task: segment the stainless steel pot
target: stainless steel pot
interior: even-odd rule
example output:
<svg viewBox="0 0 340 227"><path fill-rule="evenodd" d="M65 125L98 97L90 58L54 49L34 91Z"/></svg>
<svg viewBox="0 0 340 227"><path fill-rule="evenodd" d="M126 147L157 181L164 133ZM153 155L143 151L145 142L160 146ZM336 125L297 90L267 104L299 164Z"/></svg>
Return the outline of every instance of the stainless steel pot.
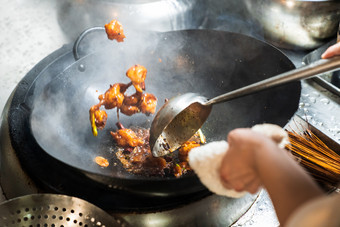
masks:
<svg viewBox="0 0 340 227"><path fill-rule="evenodd" d="M80 0L61 0L57 1L58 7L58 21L62 29L69 38L74 39L84 30L90 27L97 26L102 26L113 19L118 19L124 26L124 28L157 31L167 31L185 29L198 28L202 23L206 13L206 0Z"/></svg>
<svg viewBox="0 0 340 227"><path fill-rule="evenodd" d="M248 11L251 15L260 25L263 29L266 40L277 46L292 49L313 49L323 44L327 38L331 37L336 34L340 19L340 1L330 0L250 0L244 0Z"/></svg>

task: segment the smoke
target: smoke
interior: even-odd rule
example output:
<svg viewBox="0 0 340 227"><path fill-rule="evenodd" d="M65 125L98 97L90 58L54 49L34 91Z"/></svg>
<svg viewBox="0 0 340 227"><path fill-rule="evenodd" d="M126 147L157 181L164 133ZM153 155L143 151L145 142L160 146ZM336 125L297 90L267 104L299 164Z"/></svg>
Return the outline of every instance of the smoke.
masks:
<svg viewBox="0 0 340 227"><path fill-rule="evenodd" d="M245 1L233 0L225 1L221 1L209 0L209 8L207 14L208 19L203 26L204 28L213 29L231 32L237 33L253 37L259 40L264 40L264 32L262 28L252 17L247 8Z"/></svg>
<svg viewBox="0 0 340 227"><path fill-rule="evenodd" d="M65 0L57 1L58 9L58 21L61 28L72 41L85 29L96 26L102 26L112 20L117 19L129 30L157 31L161 32L184 29L191 29L198 28L201 24L204 18L207 7L206 0L165 0L119 1L95 1L85 0L81 1Z"/></svg>
<svg viewBox="0 0 340 227"><path fill-rule="evenodd" d="M130 82L125 74L128 69L135 64L142 64L148 71L146 79L146 92L154 94L158 99L157 110L162 106L166 98L170 98L180 93L194 92L210 98L273 75L280 71L286 71L290 65L281 60L281 56L266 45L244 36L213 31L182 31L163 33L143 32L139 30L129 29L125 25L124 30L127 37L123 43L107 40L105 34L100 32L92 34L84 39L80 46L79 53L82 58L75 63L71 51L59 61L55 62L37 78L34 93L34 106L31 117L31 126L34 136L41 147L48 153L59 160L88 171L113 176L120 176L120 171L112 171L116 168L113 151L114 143L109 132L116 129L115 123L117 122L116 109L107 111L108 115L108 121L104 130L99 132L98 138L92 135L89 117L89 110L91 106L98 103L98 96L106 91L110 84ZM224 139L227 132L236 127L244 127L263 122L264 112L270 116L266 120L272 123L286 121L287 116L274 108L267 110L276 101L275 96L279 95L283 101L279 103L296 98L287 94L283 97L275 92L269 95L265 93L261 96L246 97L241 103L236 100L215 107L203 129L208 141ZM142 114L137 114L130 117L120 114L120 120L125 127L139 126L146 128L150 127L153 116L146 116ZM109 159L110 167L103 170L93 162L94 157L99 155ZM239 24L243 21L236 16L231 19L224 15L223 20L233 20ZM126 93L131 94L135 91L131 87ZM235 26L227 29L235 29L241 26ZM278 111L281 115L277 116Z"/></svg>
<svg viewBox="0 0 340 227"><path fill-rule="evenodd" d="M109 175L119 175L121 172L111 171L115 168L114 142L109 132L117 129L115 125L117 121L117 114L116 109L108 110L108 121L104 130L99 132L97 138L92 135L89 117L89 110L91 106L98 103L98 96L106 91L112 83L129 83L129 79L125 74L130 67L136 64L140 64L146 67L148 71L146 78L146 92L155 94L158 99L157 110L164 103L164 99L173 96L172 89L164 89L169 82L175 84L175 80L167 80L167 75L172 74L171 69L163 66L177 58L178 50L183 48L184 39L176 37L177 42L168 41L161 35L153 33L145 33L127 30L126 34L127 38L122 44L102 38L105 34L96 33L86 37L80 45L79 53L82 58L75 63L71 53L62 58L62 62L55 62L43 73L37 79L35 85L33 107L31 118L31 125L32 131L39 145L49 154L59 160L88 171ZM120 113L120 121L125 127L138 126L146 128L150 127L153 116L147 116L143 114L136 114L132 116L126 116ZM110 160L110 168L102 169L95 164L93 159L100 155ZM160 52L158 46L159 41L168 44L163 46ZM127 91L128 96L136 91L131 87ZM51 70L54 66L59 70ZM175 67L183 67L182 64ZM97 35L101 38L96 39Z"/></svg>

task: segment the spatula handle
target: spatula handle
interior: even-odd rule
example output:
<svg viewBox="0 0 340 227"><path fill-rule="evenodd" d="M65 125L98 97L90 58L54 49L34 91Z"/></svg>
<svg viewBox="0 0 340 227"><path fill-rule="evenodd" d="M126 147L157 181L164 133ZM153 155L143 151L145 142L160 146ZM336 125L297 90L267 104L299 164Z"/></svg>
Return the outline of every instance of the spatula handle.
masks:
<svg viewBox="0 0 340 227"><path fill-rule="evenodd" d="M209 105L227 101L250 94L252 94L264 90L277 86L282 85L294 81L305 79L316 76L323 73L330 72L334 71L340 68L340 56L337 56L330 59L322 59L312 63L306 66L301 67L278 75L250 85L246 86L216 97L209 100L204 105Z"/></svg>

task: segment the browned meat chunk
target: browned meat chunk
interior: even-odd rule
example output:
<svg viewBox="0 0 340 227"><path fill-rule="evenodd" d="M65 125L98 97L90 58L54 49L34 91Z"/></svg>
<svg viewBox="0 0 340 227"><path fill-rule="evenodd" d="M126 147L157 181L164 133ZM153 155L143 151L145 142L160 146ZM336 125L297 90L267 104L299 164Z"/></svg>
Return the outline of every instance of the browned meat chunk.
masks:
<svg viewBox="0 0 340 227"><path fill-rule="evenodd" d="M123 28L121 24L121 23L116 20L112 20L110 23L106 24L105 25L105 30L108 37L108 39L112 40L116 40L118 42L123 42L125 37L126 37L123 32Z"/></svg>
<svg viewBox="0 0 340 227"><path fill-rule="evenodd" d="M130 78L131 81L137 92L143 92L144 89L145 91L145 84L144 82L146 77L147 71L145 67L140 65L134 65L126 72L126 76Z"/></svg>
<svg viewBox="0 0 340 227"><path fill-rule="evenodd" d="M129 129L123 128L125 129L120 129L116 132L112 132L111 130L111 134L118 145L124 147L128 146L133 147L140 146L144 144L144 141L139 138L135 133L135 132L130 129Z"/></svg>
<svg viewBox="0 0 340 227"><path fill-rule="evenodd" d="M155 113L156 108L157 104L157 98L152 94L147 93L143 94L141 99L140 108L141 112L145 114L151 114Z"/></svg>

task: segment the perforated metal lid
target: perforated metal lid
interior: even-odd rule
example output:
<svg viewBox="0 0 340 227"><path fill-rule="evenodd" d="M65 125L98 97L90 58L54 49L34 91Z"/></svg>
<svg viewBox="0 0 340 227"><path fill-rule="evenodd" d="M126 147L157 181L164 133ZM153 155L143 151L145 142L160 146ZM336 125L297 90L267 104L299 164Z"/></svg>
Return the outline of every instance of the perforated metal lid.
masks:
<svg viewBox="0 0 340 227"><path fill-rule="evenodd" d="M5 227L15 226L34 227L63 227L74 226L91 227L89 226L103 227L126 226L126 224L121 220L116 219L105 212L105 211L86 201L78 198L69 196L52 194L33 194L12 199L0 204L0 226Z"/></svg>

